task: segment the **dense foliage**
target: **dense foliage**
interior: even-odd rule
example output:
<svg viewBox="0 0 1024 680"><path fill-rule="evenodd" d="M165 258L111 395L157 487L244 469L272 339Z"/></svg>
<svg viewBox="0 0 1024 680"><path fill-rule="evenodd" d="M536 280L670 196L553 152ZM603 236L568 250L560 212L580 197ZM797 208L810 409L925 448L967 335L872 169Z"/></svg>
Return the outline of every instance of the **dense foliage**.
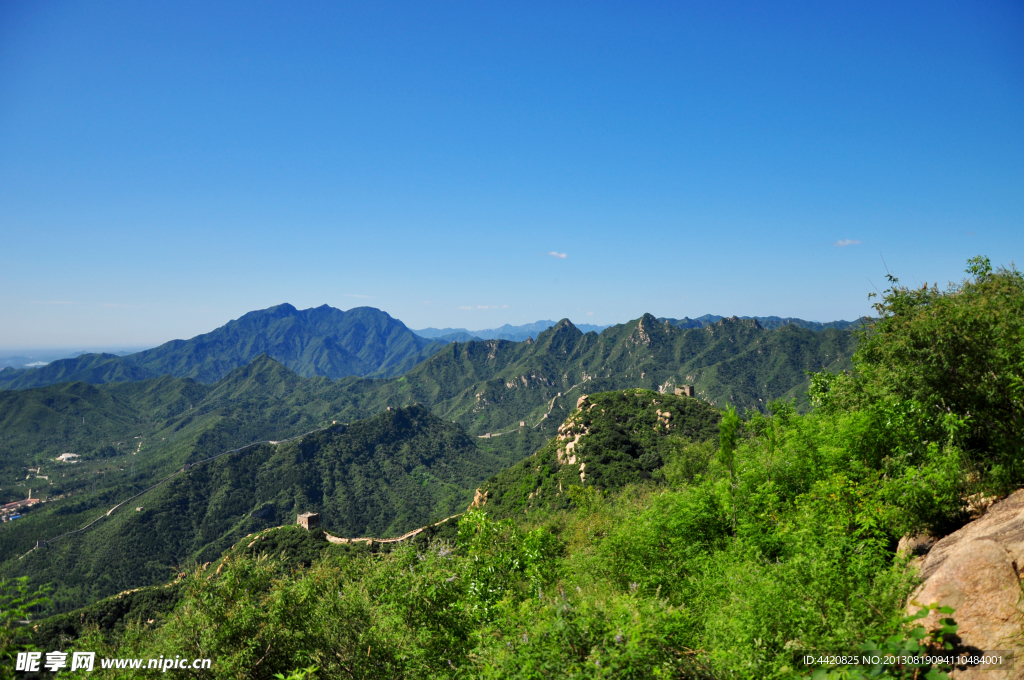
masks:
<svg viewBox="0 0 1024 680"><path fill-rule="evenodd" d="M876 305L880 319L867 331L856 356L856 372L837 375L820 374L812 381L811 397L823 413L856 412L865 420L865 461L883 473L887 497L902 510L897 520L902 528L914 529L912 518L920 525L942 532L961 523L988 498L1000 496L1024 484L1024 382L1024 278L1015 268L993 270L986 257L969 261L969 279L942 290L935 286L909 289L890 276L891 287Z"/></svg>

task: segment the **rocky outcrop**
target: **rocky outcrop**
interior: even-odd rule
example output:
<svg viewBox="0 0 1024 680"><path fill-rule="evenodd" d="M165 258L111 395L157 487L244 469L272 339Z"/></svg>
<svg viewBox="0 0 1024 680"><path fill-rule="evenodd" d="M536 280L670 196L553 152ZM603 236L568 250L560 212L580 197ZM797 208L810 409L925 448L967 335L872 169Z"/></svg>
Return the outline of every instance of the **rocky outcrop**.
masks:
<svg viewBox="0 0 1024 680"><path fill-rule="evenodd" d="M955 609L953 616L959 627L957 633L963 646L972 651L1001 651L1013 653L1018 659L1011 670L996 670L965 668L954 670L952 677L962 680L1024 680L1024 635L1022 631L1024 608L1021 579L1024 567L1024 489L991 506L987 514L935 543L920 564L920 574L924 581L911 596L909 610L916 610L913 603L949 606ZM934 612L924 622L928 629L935 628L941 615Z"/></svg>
<svg viewBox="0 0 1024 680"><path fill-rule="evenodd" d="M488 492L484 491L477 487L473 500L467 509L480 508L485 507L488 497Z"/></svg>

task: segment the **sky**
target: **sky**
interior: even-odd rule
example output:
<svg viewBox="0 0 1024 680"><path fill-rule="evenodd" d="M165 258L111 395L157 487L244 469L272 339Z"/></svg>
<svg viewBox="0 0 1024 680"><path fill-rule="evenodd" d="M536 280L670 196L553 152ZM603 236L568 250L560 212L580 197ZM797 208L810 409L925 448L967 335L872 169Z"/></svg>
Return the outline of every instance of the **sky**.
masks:
<svg viewBox="0 0 1024 680"><path fill-rule="evenodd" d="M961 280L967 258L983 253L998 265L1024 260L1024 6L1019 2L685 2L665 3L21 2L0 4L0 349L55 347L142 347L206 332L251 310L288 302L296 306L378 307L411 326L484 328L566 317L581 323L614 324L641 316L776 315L824 321L870 314L869 292L885 288L887 270L910 285Z"/></svg>

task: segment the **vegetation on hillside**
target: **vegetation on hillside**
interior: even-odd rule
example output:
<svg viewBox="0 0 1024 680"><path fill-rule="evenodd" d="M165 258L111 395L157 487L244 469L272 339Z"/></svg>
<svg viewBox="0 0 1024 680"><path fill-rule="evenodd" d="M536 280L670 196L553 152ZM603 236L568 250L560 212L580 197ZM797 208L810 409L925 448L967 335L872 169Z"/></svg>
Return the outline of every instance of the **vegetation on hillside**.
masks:
<svg viewBox="0 0 1024 680"><path fill-rule="evenodd" d="M1021 382L1024 377L1024 280L1016 270L992 270L986 260L974 260L968 280L945 291L901 288L895 280L878 304L879 319L866 333L851 373L817 375L810 391L816 410L802 415L789 403L776 401L741 420L730 408L718 420L717 443L697 411L691 441L672 444L662 416L647 424L650 393L591 395L563 426L563 434L584 424L591 403L619 408L623 417L592 425L581 450L599 462L598 440L604 432L613 452L602 485L588 475L565 491L570 504L541 503L505 518L474 507L458 523L458 534L384 552L321 550L299 561L288 552L230 552L217 567L193 567L179 580L180 601L153 624L140 618L117 626L87 625L65 649L88 649L110 656L215 658L214 678L272 678L277 673L323 678L438 677L788 678L808 675L804 656L882 649L921 649L956 630L950 621L932 637L903 612L916 576L893 548L902 533L918 530L947 531L968 519L975 495L1000 494L1022 483L1012 452L1020 450ZM816 677L946 677L940 668L887 666L875 668L820 669ZM653 452L663 459L647 480L628 466ZM955 376L980 383L971 394L950 382ZM578 474L564 454L553 462Z"/></svg>
<svg viewBox="0 0 1024 680"><path fill-rule="evenodd" d="M559 428L557 436L531 456L492 477L476 491L474 505L485 508L492 517L528 514L534 507L548 511L569 507L580 498L573 489L588 484L605 492L653 480L688 481L705 472L714 454L720 419L720 412L699 399L635 389L581 396L576 408Z"/></svg>
<svg viewBox="0 0 1024 680"><path fill-rule="evenodd" d="M459 426L439 420L423 407L415 406L391 411L347 426L340 424L288 444L255 446L198 466L194 463L206 454L195 453L186 460L193 466L87 532L74 534L31 551L34 536L26 530L0 534L9 550L8 571L32 576L34 581L56 583L52 599L59 612L116 592L163 581L182 564L211 561L247 533L282 524L294 523L297 512L319 512L325 527L342 537L395 535L462 511L472 498L472 489L493 471L511 463L477 447ZM80 514L99 515L120 498L108 499L98 508L89 496L68 507ZM32 518L24 527L52 531L42 520L48 516L63 520L58 503L56 509Z"/></svg>

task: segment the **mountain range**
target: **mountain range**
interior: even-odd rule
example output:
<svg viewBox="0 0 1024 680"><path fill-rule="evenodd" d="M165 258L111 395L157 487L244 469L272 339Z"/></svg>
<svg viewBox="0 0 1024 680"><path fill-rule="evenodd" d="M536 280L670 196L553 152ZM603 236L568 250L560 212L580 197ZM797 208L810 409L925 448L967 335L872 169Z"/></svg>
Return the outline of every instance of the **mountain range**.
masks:
<svg viewBox="0 0 1024 680"><path fill-rule="evenodd" d="M870 319L864 318L853 321L840 320L829 322L821 322L809 321L797 318L772 316L763 317L759 316L741 316L733 318L756 321L763 327L767 329L775 329L790 325L817 332L828 329L845 330L856 330ZM679 328L701 328L718 322L727 317L707 314L693 319L686 317L679 319L660 317L658 321L666 321Z"/></svg>
<svg viewBox="0 0 1024 680"><path fill-rule="evenodd" d="M598 332L583 333L567 319L540 333L535 341L492 340L449 343L398 377L386 378L303 376L264 352L212 384L173 376L138 379L134 363L113 364L124 371L126 380L94 385L79 381L28 389L0 391L0 461L33 464L67 451L88 453L125 436L154 435L156 429L173 426L173 439L213 414L222 425L233 421L261 423L237 427L239 436L270 437L330 419L348 422L374 415L388 408L421 404L479 437L491 433L493 445L506 450L505 432L521 431L529 454L552 428L549 419L561 421L581 394L631 388L670 392L685 384L694 386L697 396L714 405L729 403L743 409L763 410L771 399L794 399L798 407L806 406L807 371L849 369L857 338L849 331L832 329L816 332L789 325L770 331L755 320L727 319L699 328L681 328L649 315ZM246 440L225 438L222 443L238 445Z"/></svg>
<svg viewBox="0 0 1024 680"><path fill-rule="evenodd" d="M542 320L533 323L516 326L506 324L500 327L473 331L462 328L427 328L412 331L425 338L448 341L456 340L462 342L473 340L500 339L522 341L530 338L536 338L537 334L558 323L552 320ZM842 330L857 329L864 320L849 321L815 322L792 317L766 316L739 316L740 319L758 321L764 328L773 329L788 325L792 325L814 331L819 331L831 328ZM659 317L659 321L667 321L680 328L699 328L723 320L723 316L707 314L693 319L686 317L679 319ZM593 331L599 333L612 325L574 324L584 333Z"/></svg>
<svg viewBox="0 0 1024 680"><path fill-rule="evenodd" d="M5 369L0 372L0 388L20 389L77 380L94 384L145 379L162 375L192 378L205 384L217 381L233 369L249 363L264 352L301 375L337 378L353 375L387 377L401 374L442 348L445 343L430 340L414 334L402 322L375 308L361 307L343 311L328 306L299 310L287 303L270 308L251 312L212 331L186 340L174 340L153 348L125 356L106 354L85 354L72 358L59 360L35 369Z"/></svg>
<svg viewBox="0 0 1024 680"><path fill-rule="evenodd" d="M202 383L212 383L264 353L303 376L324 376L334 379L350 376L390 378L402 374L451 343L478 340L507 340L519 342L534 338L557 323L548 319L529 324L474 331L453 328L410 330L400 321L375 308L361 307L344 311L324 305L300 311L288 303L247 314L212 331L186 340L174 340L137 353L84 353L36 367L16 368L9 366L0 371L0 389L22 389L78 380L94 384L142 380L163 375L192 378ZM739 317L757 321L763 328L774 329L790 325L814 331L829 329L848 330L861 325L861 321L812 322L793 318L769 317ZM725 317L707 315L693 319L658 319L679 328L701 328L720 321ZM601 332L612 327L581 324L576 326L582 333Z"/></svg>

